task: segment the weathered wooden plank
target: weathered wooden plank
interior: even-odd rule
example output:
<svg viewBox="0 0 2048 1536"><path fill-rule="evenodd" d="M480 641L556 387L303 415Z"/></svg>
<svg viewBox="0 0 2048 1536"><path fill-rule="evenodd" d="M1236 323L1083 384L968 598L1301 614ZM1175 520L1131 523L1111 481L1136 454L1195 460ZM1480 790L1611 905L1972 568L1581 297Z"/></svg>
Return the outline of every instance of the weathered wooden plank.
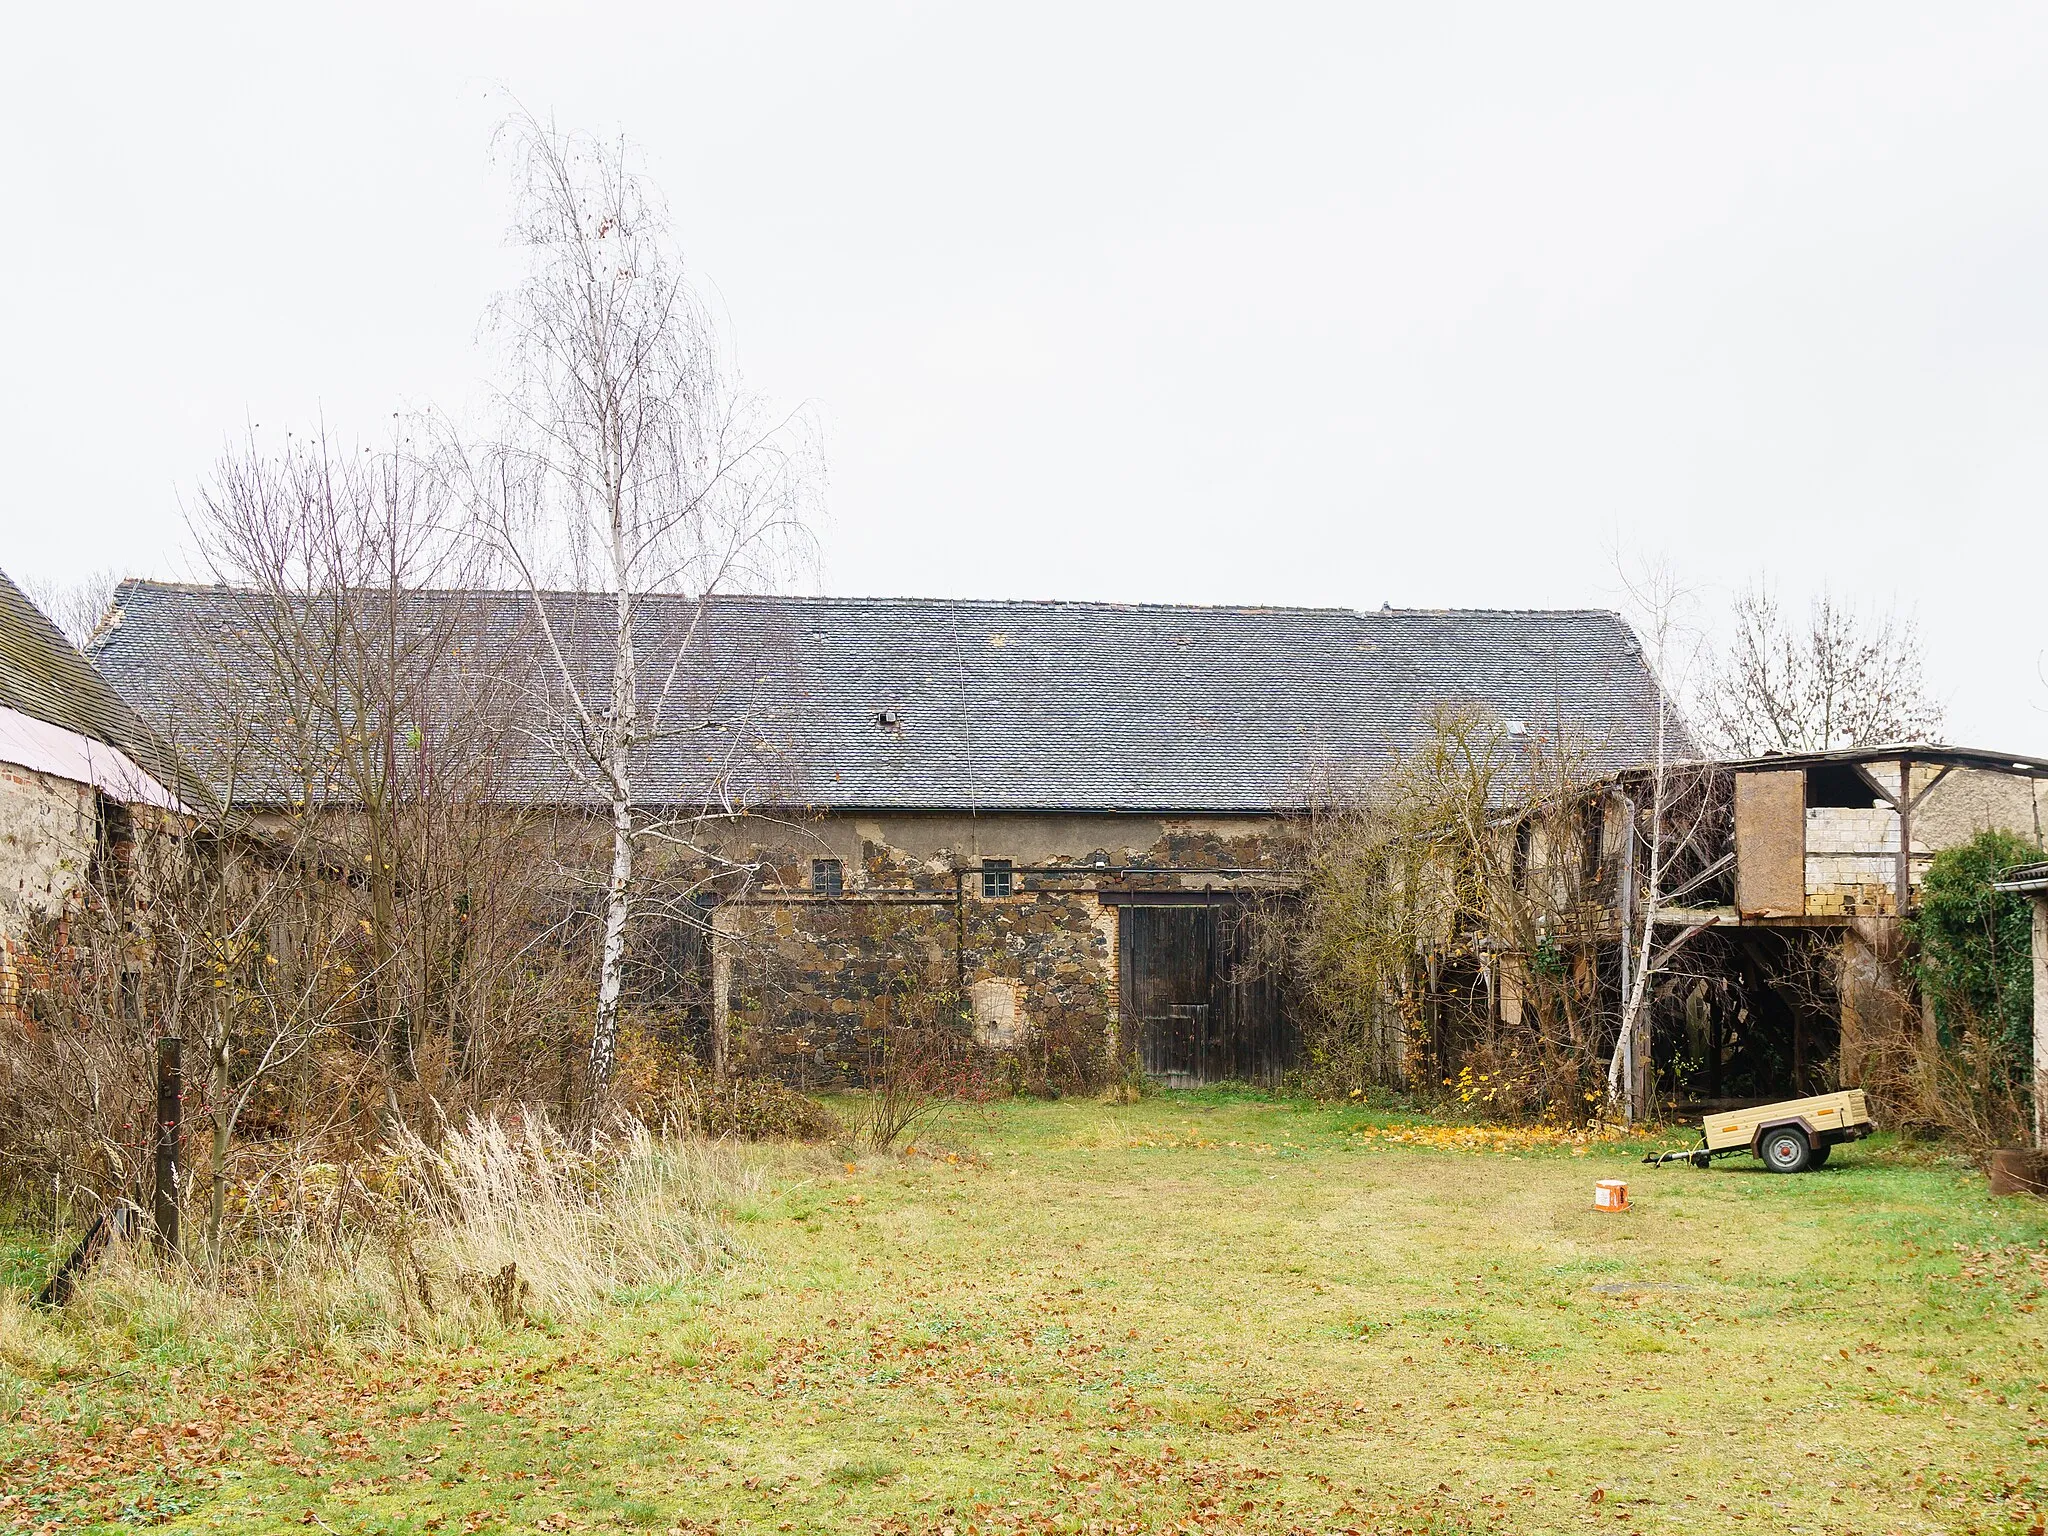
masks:
<svg viewBox="0 0 2048 1536"><path fill-rule="evenodd" d="M1799 916L1805 913L1805 793L1802 769L1742 771L1735 775L1735 809L1737 906L1745 918Z"/></svg>

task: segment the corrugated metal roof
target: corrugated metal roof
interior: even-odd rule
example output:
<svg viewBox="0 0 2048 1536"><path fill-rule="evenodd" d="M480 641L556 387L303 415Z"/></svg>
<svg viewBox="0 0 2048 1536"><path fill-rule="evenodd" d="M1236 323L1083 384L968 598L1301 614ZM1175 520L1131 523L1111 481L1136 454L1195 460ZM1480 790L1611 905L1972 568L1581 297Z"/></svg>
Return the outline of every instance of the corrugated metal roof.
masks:
<svg viewBox="0 0 2048 1536"><path fill-rule="evenodd" d="M124 804L151 804L174 812L185 809L173 794L117 746L0 705L0 761L89 786Z"/></svg>
<svg viewBox="0 0 2048 1536"><path fill-rule="evenodd" d="M649 704L683 652L658 739L642 748L636 772L648 802L690 806L721 794L745 803L812 807L1263 812L1301 804L1317 770L1382 763L1420 735L1439 706L1475 704L1544 734L1557 722L1599 770L1642 761L1653 738L1657 688L1628 626L1613 612L1355 610L953 600L657 596L644 599L639 626L641 691ZM94 660L147 718L173 726L206 692L192 683L207 674L257 679L262 597L235 589L128 583ZM527 595L501 592L416 594L421 611L463 603L476 638L464 659L548 687L551 673ZM588 697L609 694L610 600L554 593L544 598ZM564 802L588 797L539 746L510 775L530 793Z"/></svg>

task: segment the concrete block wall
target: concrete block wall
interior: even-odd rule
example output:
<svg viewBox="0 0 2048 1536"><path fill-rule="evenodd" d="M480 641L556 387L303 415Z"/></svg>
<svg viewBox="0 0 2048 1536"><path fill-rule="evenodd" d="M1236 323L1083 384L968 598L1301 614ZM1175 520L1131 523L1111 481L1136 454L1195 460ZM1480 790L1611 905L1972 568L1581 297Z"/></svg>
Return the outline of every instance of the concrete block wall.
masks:
<svg viewBox="0 0 2048 1536"><path fill-rule="evenodd" d="M1806 913L1810 916L1886 916L1895 914L1899 817L1889 806L1866 808L1818 807L1806 810ZM1935 852L1961 845L1985 830L2001 829L2029 839L2039 848L2048 819L2048 780L1956 768L1934 784L1932 768L1914 768L1914 793L1927 792L1914 811L1909 880L1917 889ZM1895 789L1898 775L1894 765L1872 764L1871 774L1889 789Z"/></svg>

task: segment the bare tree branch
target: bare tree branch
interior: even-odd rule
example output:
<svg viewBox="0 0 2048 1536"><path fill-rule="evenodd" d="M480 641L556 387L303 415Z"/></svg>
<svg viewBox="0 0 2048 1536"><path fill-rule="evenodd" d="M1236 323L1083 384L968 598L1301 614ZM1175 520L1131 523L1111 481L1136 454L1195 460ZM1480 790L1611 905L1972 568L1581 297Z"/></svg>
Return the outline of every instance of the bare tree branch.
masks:
<svg viewBox="0 0 2048 1536"><path fill-rule="evenodd" d="M1925 686L1923 642L1913 621L1891 610L1866 615L1825 592L1813 600L1803 626L1785 613L1769 586L1759 582L1740 592L1733 603L1734 635L1704 679L1699 695L1700 722L1712 745L1727 757L1754 757L1770 752L1818 751L1937 737L1945 711Z"/></svg>
<svg viewBox="0 0 2048 1536"><path fill-rule="evenodd" d="M111 610L121 574L110 568L102 568L71 582L46 577L24 576L20 583L27 595L76 648L86 649Z"/></svg>

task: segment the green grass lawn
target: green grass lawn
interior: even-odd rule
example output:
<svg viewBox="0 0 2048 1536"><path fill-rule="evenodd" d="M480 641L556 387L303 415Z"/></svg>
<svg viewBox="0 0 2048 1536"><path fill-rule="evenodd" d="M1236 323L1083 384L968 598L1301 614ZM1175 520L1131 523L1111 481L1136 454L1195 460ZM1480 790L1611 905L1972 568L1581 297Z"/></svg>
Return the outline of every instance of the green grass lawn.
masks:
<svg viewBox="0 0 2048 1536"><path fill-rule="evenodd" d="M225 1381L171 1340L147 1341L118 1368L0 1379L0 1518L28 1529L76 1510L174 1529L369 1532L536 1530L999 1532L1026 1531L2029 1531L2048 1508L2048 1205L1989 1198L1979 1174L1863 1143L1815 1174L1779 1178L1743 1162L1650 1171L1631 1147L1441 1150L1364 1134L1390 1117L1245 1095L1167 1094L1132 1106L1016 1101L953 1117L915 1155L844 1162L824 1151L763 1149L772 1193L733 1215L741 1256L676 1292L627 1299L599 1325L523 1330L467 1355L328 1361ZM1630 1179L1634 1209L1618 1217L1593 1212L1592 1183L1603 1175ZM59 1494L52 1469L76 1456L104 1455L104 1476Z"/></svg>

